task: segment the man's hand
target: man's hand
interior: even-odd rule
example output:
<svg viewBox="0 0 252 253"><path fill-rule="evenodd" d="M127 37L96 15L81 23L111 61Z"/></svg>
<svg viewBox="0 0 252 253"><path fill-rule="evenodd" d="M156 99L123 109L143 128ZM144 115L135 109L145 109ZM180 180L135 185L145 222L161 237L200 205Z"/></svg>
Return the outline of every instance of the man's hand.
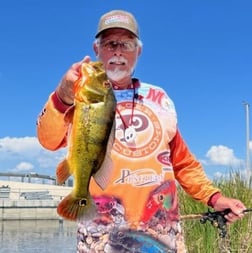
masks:
<svg viewBox="0 0 252 253"><path fill-rule="evenodd" d="M74 101L74 94L73 85L75 81L79 78L80 74L80 68L83 62L89 63L90 62L90 58L89 56L85 56L82 60L78 62L73 64L70 69L66 72L56 89L56 93L59 98L63 103L68 105L72 105Z"/></svg>
<svg viewBox="0 0 252 253"><path fill-rule="evenodd" d="M231 211L223 217L227 218L226 219L228 223L232 223L241 218L244 217L244 213L243 212L246 208L244 204L239 200L231 198L225 197L226 196L222 196L220 197L219 197L213 207L216 211L223 211L227 209L230 209Z"/></svg>

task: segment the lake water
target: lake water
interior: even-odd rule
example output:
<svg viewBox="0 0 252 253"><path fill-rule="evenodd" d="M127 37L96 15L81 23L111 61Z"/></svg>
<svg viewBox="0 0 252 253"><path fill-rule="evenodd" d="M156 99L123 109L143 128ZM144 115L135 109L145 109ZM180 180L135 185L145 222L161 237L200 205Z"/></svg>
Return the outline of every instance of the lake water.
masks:
<svg viewBox="0 0 252 253"><path fill-rule="evenodd" d="M57 220L44 221L40 220L34 220L32 221L0 221L0 253L17 253L15 252L24 253L76 253L76 235L77 227L76 223L64 221L62 223Z"/></svg>

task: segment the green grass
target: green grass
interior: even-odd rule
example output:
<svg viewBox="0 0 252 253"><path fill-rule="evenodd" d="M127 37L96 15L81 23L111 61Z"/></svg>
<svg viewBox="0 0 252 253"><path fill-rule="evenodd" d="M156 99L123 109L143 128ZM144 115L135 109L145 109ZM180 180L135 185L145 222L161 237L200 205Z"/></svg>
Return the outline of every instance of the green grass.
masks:
<svg viewBox="0 0 252 253"><path fill-rule="evenodd" d="M185 239L188 253L252 253L252 212L248 212L244 218L232 224L227 226L227 236L224 238L220 238L218 229L212 225L208 220L205 224L201 224L199 219L191 220L183 220L182 224L185 235ZM239 199L245 204L247 208L252 208L252 181L250 177L249 183L244 181L239 173L236 172L231 174L228 179L221 179L214 181L214 184L221 189L222 193L226 196ZM207 212L209 208L190 198L183 190L179 189L180 207L181 215L188 214L194 214Z"/></svg>

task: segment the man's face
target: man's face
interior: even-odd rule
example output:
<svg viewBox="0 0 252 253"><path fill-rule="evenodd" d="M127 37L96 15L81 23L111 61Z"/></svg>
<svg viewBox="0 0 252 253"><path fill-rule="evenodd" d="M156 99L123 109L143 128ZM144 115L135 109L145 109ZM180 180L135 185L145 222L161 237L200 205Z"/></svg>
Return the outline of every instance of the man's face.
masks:
<svg viewBox="0 0 252 253"><path fill-rule="evenodd" d="M94 49L98 59L103 63L107 74L109 79L116 82L122 82L126 80L130 79L136 64L137 59L141 52L141 48L138 46L137 42L136 37L134 37L132 33L124 29L119 29L110 29L102 33L100 39L99 43L94 45Z"/></svg>

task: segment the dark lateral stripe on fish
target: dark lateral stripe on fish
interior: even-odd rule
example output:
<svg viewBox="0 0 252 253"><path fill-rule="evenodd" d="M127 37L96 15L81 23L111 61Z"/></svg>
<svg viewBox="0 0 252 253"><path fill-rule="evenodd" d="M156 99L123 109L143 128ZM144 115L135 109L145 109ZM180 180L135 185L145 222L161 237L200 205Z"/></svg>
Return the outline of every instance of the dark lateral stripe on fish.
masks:
<svg viewBox="0 0 252 253"><path fill-rule="evenodd" d="M88 170L90 170L91 175L92 174L96 173L99 168L101 165L102 160L101 160L97 158L98 159L94 159L86 157L84 160L89 164L87 167L82 167ZM85 194L80 197L82 197L88 195L86 194Z"/></svg>
<svg viewBox="0 0 252 253"><path fill-rule="evenodd" d="M106 125L109 123L111 123L111 118L106 118L96 117L96 118L94 117L90 119L90 124Z"/></svg>
<svg viewBox="0 0 252 253"><path fill-rule="evenodd" d="M102 145L103 145L107 144L107 140L103 139L105 138L100 138L89 136L87 140L88 145L89 144Z"/></svg>

